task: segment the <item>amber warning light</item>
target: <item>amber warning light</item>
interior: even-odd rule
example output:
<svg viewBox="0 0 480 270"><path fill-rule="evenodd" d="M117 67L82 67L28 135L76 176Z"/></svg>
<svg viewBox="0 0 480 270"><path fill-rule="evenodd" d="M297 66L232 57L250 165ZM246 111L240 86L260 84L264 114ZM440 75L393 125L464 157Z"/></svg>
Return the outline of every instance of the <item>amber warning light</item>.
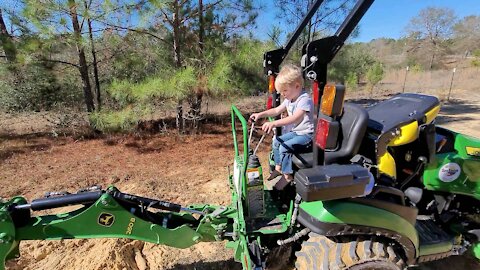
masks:
<svg viewBox="0 0 480 270"><path fill-rule="evenodd" d="M341 85L327 84L324 89L324 91L321 102L321 113L327 116L332 117L336 117L341 115L343 110L343 106L345 94L345 87Z"/></svg>
<svg viewBox="0 0 480 270"><path fill-rule="evenodd" d="M275 90L275 76L271 75L269 77L269 87L268 89L270 94L272 94Z"/></svg>

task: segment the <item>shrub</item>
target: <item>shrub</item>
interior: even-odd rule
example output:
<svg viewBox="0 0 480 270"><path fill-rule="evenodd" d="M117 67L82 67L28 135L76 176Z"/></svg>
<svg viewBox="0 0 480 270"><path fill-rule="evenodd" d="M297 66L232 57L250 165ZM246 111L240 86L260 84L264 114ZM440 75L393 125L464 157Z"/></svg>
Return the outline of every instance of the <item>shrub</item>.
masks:
<svg viewBox="0 0 480 270"><path fill-rule="evenodd" d="M127 132L131 131L135 129L140 119L151 112L149 108L131 107L131 106L119 111L104 111L91 113L89 117L90 123L92 127L103 132Z"/></svg>
<svg viewBox="0 0 480 270"><path fill-rule="evenodd" d="M358 87L358 77L356 73L354 72L349 72L346 77L345 83L348 88L348 89L352 90L356 90Z"/></svg>
<svg viewBox="0 0 480 270"><path fill-rule="evenodd" d="M377 62L371 66L368 70L366 76L367 80L372 87L379 83L383 78L384 76L384 70L382 64L378 62Z"/></svg>
<svg viewBox="0 0 480 270"><path fill-rule="evenodd" d="M193 68L188 67L180 71L166 70L162 73L156 76L148 77L143 81L138 83L134 83L127 80L114 80L108 89L108 93L118 102L123 106L124 106L138 102L143 103L148 103L153 99L157 98L162 99L169 99L178 100L185 97L187 93L191 91L196 85L196 77Z"/></svg>
<svg viewBox="0 0 480 270"><path fill-rule="evenodd" d="M70 76L63 76L59 81L52 70L40 65L32 64L14 70L0 69L0 107L8 111L23 111L32 110L36 111L49 110L56 107L65 106L72 106L81 103L82 97L82 91L78 89L76 81Z"/></svg>

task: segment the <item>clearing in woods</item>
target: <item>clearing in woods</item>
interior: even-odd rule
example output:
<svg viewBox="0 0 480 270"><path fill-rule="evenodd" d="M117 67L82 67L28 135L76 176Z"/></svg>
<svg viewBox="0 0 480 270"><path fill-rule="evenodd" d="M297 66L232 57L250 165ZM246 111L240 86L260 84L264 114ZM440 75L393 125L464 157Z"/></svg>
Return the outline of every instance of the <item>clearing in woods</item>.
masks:
<svg viewBox="0 0 480 270"><path fill-rule="evenodd" d="M196 203L229 204L230 196L227 183L228 167L232 164L233 148L229 120L210 122L203 126L201 135L178 136L173 133L135 136L119 135L86 140L79 140L72 137L58 137L15 134L16 127L7 123L11 118L0 119L2 126L0 141L0 183L3 187L0 196L7 198L17 195L24 195L29 200L41 197L47 191L67 190L71 192L84 187L100 184L104 187L113 184L122 191L184 204ZM35 241L21 243L21 258L7 263L8 269L175 269L240 269L241 265L233 262L231 250L225 250L224 243L202 243L186 250L182 250L135 241L112 239ZM480 93L458 91L453 102L444 104L437 123L459 132L480 138ZM455 257L421 266L421 269L479 269L479 265L469 258ZM260 149L264 165L269 143L264 143ZM259 110L264 106L257 102L256 107L242 108L243 112ZM361 103L372 101L357 99Z"/></svg>

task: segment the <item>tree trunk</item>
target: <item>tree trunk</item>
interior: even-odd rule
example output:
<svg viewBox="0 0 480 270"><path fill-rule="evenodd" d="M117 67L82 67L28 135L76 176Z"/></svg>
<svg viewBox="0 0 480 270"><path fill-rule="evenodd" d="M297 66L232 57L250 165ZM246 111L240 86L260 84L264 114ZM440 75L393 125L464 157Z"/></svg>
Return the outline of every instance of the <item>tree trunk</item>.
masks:
<svg viewBox="0 0 480 270"><path fill-rule="evenodd" d="M173 20L173 39L174 59L177 68L180 68L182 65L181 53L180 40L180 31L181 33L180 25L179 10L180 8L178 4L178 0L174 0L173 5L174 9Z"/></svg>
<svg viewBox="0 0 480 270"><path fill-rule="evenodd" d="M201 119L201 111L202 105L203 93L202 91L198 91L198 92L194 94L193 101L190 106L191 106L191 110L193 118L193 127L195 131L197 131L199 126L199 122Z"/></svg>
<svg viewBox="0 0 480 270"><path fill-rule="evenodd" d="M203 0L199 0L199 45L200 53L203 59L204 40L204 32L203 13Z"/></svg>
<svg viewBox="0 0 480 270"><path fill-rule="evenodd" d="M88 112L94 112L95 108L91 88L89 77L88 70L84 49L81 43L81 29L78 20L77 12L77 8L75 0L70 0L68 1L74 32L74 33L79 61L79 71L81 76L84 95L86 106Z"/></svg>
<svg viewBox="0 0 480 270"><path fill-rule="evenodd" d="M102 110L101 109L101 96L99 79L98 70L98 64L96 56L96 51L95 51L93 35L92 26L90 18L87 18L87 22L89 31L89 35L91 46L91 51L93 59L94 83L95 81L95 96L97 108L98 111ZM85 0L85 7L88 8L87 2Z"/></svg>
<svg viewBox="0 0 480 270"><path fill-rule="evenodd" d="M9 63L14 63L16 59L16 48L12 37L8 32L3 18L2 9L0 9L0 43L5 53L6 58Z"/></svg>
<svg viewBox="0 0 480 270"><path fill-rule="evenodd" d="M201 85L194 94L194 97L192 97L190 105L191 114L193 118L193 128L195 132L198 130L201 113L201 108L203 96L203 91ZM199 48L200 58L202 62L202 66L204 66L204 58L203 54L204 50L204 36L203 13L203 0L199 0ZM199 81L203 81L200 79L199 77Z"/></svg>
<svg viewBox="0 0 480 270"><path fill-rule="evenodd" d="M180 134L183 130L183 122L184 124L183 117L183 100L179 100L177 104L176 111L176 124L177 130Z"/></svg>
<svg viewBox="0 0 480 270"><path fill-rule="evenodd" d="M173 42L174 58L175 64L178 69L182 67L181 51L180 44L180 31L181 33L180 25L179 10L180 8L178 4L178 0L173 0L173 12L174 10L173 17ZM176 120L176 126L178 133L182 133L184 128L183 113L183 101L184 100L180 99L177 104L176 113L177 111Z"/></svg>

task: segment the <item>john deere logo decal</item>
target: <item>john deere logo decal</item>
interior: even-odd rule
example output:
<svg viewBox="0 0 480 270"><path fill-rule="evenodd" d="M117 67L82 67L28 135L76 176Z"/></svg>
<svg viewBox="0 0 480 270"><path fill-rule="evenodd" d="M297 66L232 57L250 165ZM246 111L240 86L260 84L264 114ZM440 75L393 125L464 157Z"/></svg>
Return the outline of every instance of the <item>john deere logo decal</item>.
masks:
<svg viewBox="0 0 480 270"><path fill-rule="evenodd" d="M109 227L113 224L115 220L115 216L109 213L101 213L98 218L98 224L102 226Z"/></svg>
<svg viewBox="0 0 480 270"><path fill-rule="evenodd" d="M439 171L439 172L438 176L441 181L446 182L451 182L459 178L459 177L461 173L461 167L456 163L448 163L444 165L443 165Z"/></svg>

